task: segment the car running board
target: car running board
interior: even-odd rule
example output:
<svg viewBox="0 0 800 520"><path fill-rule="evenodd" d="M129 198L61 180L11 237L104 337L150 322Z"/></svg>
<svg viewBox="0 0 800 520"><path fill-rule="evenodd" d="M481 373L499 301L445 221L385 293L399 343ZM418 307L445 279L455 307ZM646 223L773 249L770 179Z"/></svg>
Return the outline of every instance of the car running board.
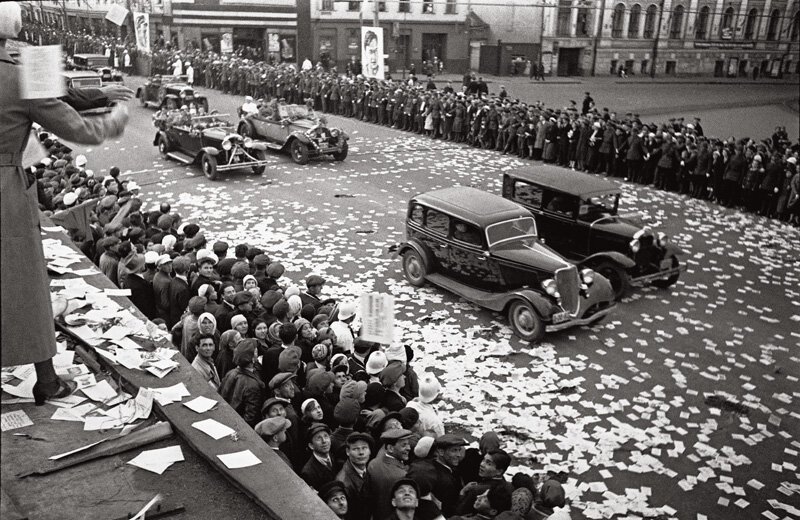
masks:
<svg viewBox="0 0 800 520"><path fill-rule="evenodd" d="M281 150L283 147L280 145L273 143L266 143L267 148L274 150Z"/></svg>
<svg viewBox="0 0 800 520"><path fill-rule="evenodd" d="M168 157L178 161L185 164L191 164L194 162L194 158L188 155L181 152L169 152L167 155Z"/></svg>
<svg viewBox="0 0 800 520"><path fill-rule="evenodd" d="M455 294L479 306L495 311L501 311L503 308L502 298L498 298L499 294L481 290L471 287L440 274L435 273L425 275L426 280Z"/></svg>

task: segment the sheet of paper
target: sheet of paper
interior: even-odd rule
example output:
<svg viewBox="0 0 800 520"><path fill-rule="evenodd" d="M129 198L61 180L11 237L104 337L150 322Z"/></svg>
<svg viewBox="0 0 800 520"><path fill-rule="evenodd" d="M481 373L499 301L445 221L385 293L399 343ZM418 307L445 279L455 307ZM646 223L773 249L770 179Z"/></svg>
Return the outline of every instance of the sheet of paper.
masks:
<svg viewBox="0 0 800 520"><path fill-rule="evenodd" d="M129 12L127 9L117 4L113 4L109 9L107 13L105 18L113 23L118 26L122 26Z"/></svg>
<svg viewBox="0 0 800 520"><path fill-rule="evenodd" d="M132 295L130 289L112 289L106 288L103 292L104 296L115 297L127 297Z"/></svg>
<svg viewBox="0 0 800 520"><path fill-rule="evenodd" d="M116 397L117 395L117 391L113 389L107 380L103 380L95 385L80 390L88 397L94 401L101 402L107 402Z"/></svg>
<svg viewBox="0 0 800 520"><path fill-rule="evenodd" d="M228 469L235 469L249 467L262 463L250 450L245 450L239 452L216 455Z"/></svg>
<svg viewBox="0 0 800 520"><path fill-rule="evenodd" d="M34 424L23 410L16 410L9 412L0 414L0 428L3 432L20 428L33 425Z"/></svg>
<svg viewBox="0 0 800 520"><path fill-rule="evenodd" d="M127 350L135 350L143 348L139 344L132 340L128 337L124 337L119 339L112 339L111 342L117 345L121 348Z"/></svg>
<svg viewBox="0 0 800 520"><path fill-rule="evenodd" d="M83 417L73 413L70 408L58 408L51 417L51 420L67 421L74 422L85 422Z"/></svg>
<svg viewBox="0 0 800 520"><path fill-rule="evenodd" d="M204 413L212 409L218 402L215 400L207 398L203 396L200 396L192 400L184 403L184 405L197 413Z"/></svg>
<svg viewBox="0 0 800 520"><path fill-rule="evenodd" d="M112 340L120 339L127 336L131 333L130 329L119 325L115 325L108 329L101 337Z"/></svg>
<svg viewBox="0 0 800 520"><path fill-rule="evenodd" d="M213 419L209 418L192 424L193 427L207 434L215 440L218 440L224 437L229 436L235 433L235 430Z"/></svg>
<svg viewBox="0 0 800 520"><path fill-rule="evenodd" d="M179 461L183 461L184 459L180 446L174 446L165 448L153 450L146 450L127 463L135 466L161 475L166 469L174 463Z"/></svg>
<svg viewBox="0 0 800 520"><path fill-rule="evenodd" d="M181 382L170 387L160 388L150 388L154 393L156 401L163 406L175 402L180 402L183 397L191 396L186 388L184 383Z"/></svg>
<svg viewBox="0 0 800 520"><path fill-rule="evenodd" d="M105 416L93 416L91 417L86 417L84 421L84 431L89 431L106 430L120 428L125 424L117 418Z"/></svg>

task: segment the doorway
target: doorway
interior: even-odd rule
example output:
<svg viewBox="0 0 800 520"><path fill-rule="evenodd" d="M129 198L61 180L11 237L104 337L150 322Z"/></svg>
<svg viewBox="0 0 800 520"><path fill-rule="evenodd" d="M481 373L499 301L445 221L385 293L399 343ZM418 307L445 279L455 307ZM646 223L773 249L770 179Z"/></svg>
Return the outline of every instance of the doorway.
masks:
<svg viewBox="0 0 800 520"><path fill-rule="evenodd" d="M426 61L429 63L433 62L434 58L443 61L445 57L447 34L429 33L422 33L422 52L421 59Z"/></svg>
<svg viewBox="0 0 800 520"><path fill-rule="evenodd" d="M557 74L560 76L577 76L581 74L580 62L581 56L582 48L562 48L559 48L558 63L558 69Z"/></svg>
<svg viewBox="0 0 800 520"><path fill-rule="evenodd" d="M410 34L401 34L396 38L395 49L395 58L396 62L395 67L398 70L408 70L410 66L410 54L409 52L411 44L410 42L411 38Z"/></svg>

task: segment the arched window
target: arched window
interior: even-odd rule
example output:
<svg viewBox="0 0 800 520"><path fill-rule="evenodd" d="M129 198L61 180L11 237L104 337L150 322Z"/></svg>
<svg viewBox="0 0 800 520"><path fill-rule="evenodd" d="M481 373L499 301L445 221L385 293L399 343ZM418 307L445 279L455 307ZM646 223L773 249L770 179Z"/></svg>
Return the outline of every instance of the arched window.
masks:
<svg viewBox="0 0 800 520"><path fill-rule="evenodd" d="M624 20L625 10L625 4L620 3L615 6L612 17L612 38L622 38Z"/></svg>
<svg viewBox="0 0 800 520"><path fill-rule="evenodd" d="M720 26L720 39L733 39L733 32L735 12L733 7L728 7L723 13L723 14Z"/></svg>
<svg viewBox="0 0 800 520"><path fill-rule="evenodd" d="M707 37L708 24L710 13L710 9L707 5L701 8L698 14L695 27L696 27L695 38L697 40L705 40Z"/></svg>
<svg viewBox="0 0 800 520"><path fill-rule="evenodd" d="M791 42L797 41L800 36L800 11L797 11L793 17L791 32L790 41Z"/></svg>
<svg viewBox="0 0 800 520"><path fill-rule="evenodd" d="M558 15L557 19L558 23L557 28L557 35L562 36L570 36L571 20L571 0L559 0L558 7Z"/></svg>
<svg viewBox="0 0 800 520"><path fill-rule="evenodd" d="M748 13L745 25L744 38L746 40L750 40L755 39L758 26L757 22L758 18L758 13L757 9L753 8Z"/></svg>
<svg viewBox="0 0 800 520"><path fill-rule="evenodd" d="M774 9L770 15L767 32L766 39L769 41L775 41L780 31L780 12L778 9Z"/></svg>
<svg viewBox="0 0 800 520"><path fill-rule="evenodd" d="M644 33L643 35L645 39L650 39L654 38L657 13L657 5L652 4L647 8L646 12L644 28Z"/></svg>
<svg viewBox="0 0 800 520"><path fill-rule="evenodd" d="M684 6L678 5L673 10L671 23L669 37L671 39L680 39L682 35L684 12Z"/></svg>
<svg viewBox="0 0 800 520"><path fill-rule="evenodd" d="M628 34L628 38L638 38L640 24L641 10L641 6L638 4L636 4L631 7L629 18Z"/></svg>

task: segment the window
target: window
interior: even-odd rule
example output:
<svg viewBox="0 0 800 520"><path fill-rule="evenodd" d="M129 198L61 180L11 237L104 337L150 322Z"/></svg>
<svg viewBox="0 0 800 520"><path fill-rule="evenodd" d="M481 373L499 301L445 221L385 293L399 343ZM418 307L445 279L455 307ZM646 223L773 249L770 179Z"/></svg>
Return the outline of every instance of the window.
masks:
<svg viewBox="0 0 800 520"><path fill-rule="evenodd" d="M757 29L758 11L754 8L749 11L746 21L745 25L744 38L746 40L751 40L755 38Z"/></svg>
<svg viewBox="0 0 800 520"><path fill-rule="evenodd" d="M720 26L720 39L732 39L733 35L734 16L735 16L733 7L728 7L724 12L722 18Z"/></svg>
<svg viewBox="0 0 800 520"><path fill-rule="evenodd" d="M361 2L359 1L349 1L348 4L348 11L360 11Z"/></svg>
<svg viewBox="0 0 800 520"><path fill-rule="evenodd" d="M434 12L434 8L433 1L431 0L423 0L423 11L422 9L423 14L433 14Z"/></svg>
<svg viewBox="0 0 800 520"><path fill-rule="evenodd" d="M386 5L385 1L379 1L378 6L378 10L381 12L385 12L386 10Z"/></svg>
<svg viewBox="0 0 800 520"><path fill-rule="evenodd" d="M553 192L546 192L544 196L544 209L550 212L559 213L566 216L572 217L575 207L576 199L569 195Z"/></svg>
<svg viewBox="0 0 800 520"><path fill-rule="evenodd" d="M671 39L680 39L682 36L683 23L684 7L678 4L673 10L671 23L669 37Z"/></svg>
<svg viewBox="0 0 800 520"><path fill-rule="evenodd" d="M579 8L578 13L576 27L576 35L585 37L586 36L590 36L591 26L591 22L590 13L589 9L583 8Z"/></svg>
<svg viewBox="0 0 800 520"><path fill-rule="evenodd" d="M792 21L792 25L790 38L790 42L797 41L800 34L800 11L795 13Z"/></svg>
<svg viewBox="0 0 800 520"><path fill-rule="evenodd" d="M644 33L643 35L645 39L651 39L654 37L657 12L657 8L656 5L651 5L647 8L646 12L644 28Z"/></svg>
<svg viewBox="0 0 800 520"><path fill-rule="evenodd" d="M453 227L453 238L458 241L473 245L480 246L482 245L482 235L479 229L472 225L456 220Z"/></svg>
<svg viewBox="0 0 800 520"><path fill-rule="evenodd" d="M405 13L411 12L410 11L410 1L408 0L400 0L399 3L398 8L398 12Z"/></svg>
<svg viewBox="0 0 800 520"><path fill-rule="evenodd" d="M775 41L779 33L780 27L780 12L778 9L774 9L770 15L767 32L766 39L769 41Z"/></svg>
<svg viewBox="0 0 800 520"><path fill-rule="evenodd" d="M571 0L559 0L557 16L557 35L562 36L569 36L571 27Z"/></svg>
<svg viewBox="0 0 800 520"><path fill-rule="evenodd" d="M449 216L434 210L428 209L426 213L426 226L429 230L442 235L447 236L449 232Z"/></svg>
<svg viewBox="0 0 800 520"><path fill-rule="evenodd" d="M707 38L708 20L709 22L710 9L708 6L704 6L699 12L696 23L695 40L704 40Z"/></svg>
<svg viewBox="0 0 800 520"><path fill-rule="evenodd" d="M409 213L409 219L412 221L417 223L421 225L424 223L424 207L416 203L411 209Z"/></svg>
<svg viewBox="0 0 800 520"><path fill-rule="evenodd" d="M641 6L638 4L636 4L631 7L629 18L628 38L638 38L639 33L641 12Z"/></svg>
<svg viewBox="0 0 800 520"><path fill-rule="evenodd" d="M541 207L543 188L524 182L519 181L514 184L514 200L524 205L532 206L537 209Z"/></svg>
<svg viewBox="0 0 800 520"><path fill-rule="evenodd" d="M321 10L324 11L333 11L333 0L321 0Z"/></svg>
<svg viewBox="0 0 800 520"><path fill-rule="evenodd" d="M612 17L612 38L622 38L624 20L625 10L625 4L620 3L615 6Z"/></svg>
<svg viewBox="0 0 800 520"><path fill-rule="evenodd" d="M454 0L446 0L445 14L456 14L456 1Z"/></svg>

